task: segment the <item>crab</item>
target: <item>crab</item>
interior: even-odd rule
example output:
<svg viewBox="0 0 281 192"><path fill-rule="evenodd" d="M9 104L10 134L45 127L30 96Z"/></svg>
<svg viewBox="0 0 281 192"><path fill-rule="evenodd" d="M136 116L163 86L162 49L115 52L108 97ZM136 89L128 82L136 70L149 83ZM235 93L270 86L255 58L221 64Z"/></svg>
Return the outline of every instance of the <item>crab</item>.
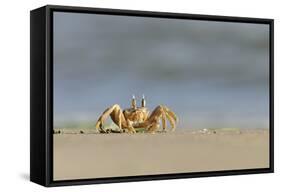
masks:
<svg viewBox="0 0 281 192"><path fill-rule="evenodd" d="M97 131L101 133L105 133L104 127L104 123L106 119L110 116L112 120L119 128L121 132L136 133L136 129L144 128L146 132L155 133L160 127L160 120L162 123L162 131L166 133L167 123L167 119L169 122L171 127L171 131L175 130L178 119L175 113L166 106L162 105L157 106L150 114L149 110L146 107L146 103L144 94L141 101L141 106L137 108L136 101L134 94L131 101L131 107L123 110L118 104L115 104L105 110L98 119L95 125Z"/></svg>

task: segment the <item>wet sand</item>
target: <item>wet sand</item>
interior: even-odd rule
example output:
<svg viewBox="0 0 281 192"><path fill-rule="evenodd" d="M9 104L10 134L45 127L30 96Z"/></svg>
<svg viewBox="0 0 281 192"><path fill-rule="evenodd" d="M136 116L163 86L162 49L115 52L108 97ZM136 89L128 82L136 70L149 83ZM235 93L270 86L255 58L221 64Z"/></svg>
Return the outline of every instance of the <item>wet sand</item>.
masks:
<svg viewBox="0 0 281 192"><path fill-rule="evenodd" d="M159 174L193 172L242 169L263 168L269 167L269 133L267 129L256 129L252 130L232 131L208 131L204 130L188 131L178 131L171 133L157 133L155 134L141 133L131 135L123 133L124 134L78 134L70 133L54 134L54 180L82 179L108 177Z"/></svg>

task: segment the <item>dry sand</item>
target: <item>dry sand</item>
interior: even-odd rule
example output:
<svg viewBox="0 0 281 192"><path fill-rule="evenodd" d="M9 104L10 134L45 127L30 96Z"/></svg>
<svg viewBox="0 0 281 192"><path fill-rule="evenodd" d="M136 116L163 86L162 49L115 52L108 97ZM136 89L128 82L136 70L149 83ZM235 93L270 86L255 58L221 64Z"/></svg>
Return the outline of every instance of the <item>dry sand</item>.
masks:
<svg viewBox="0 0 281 192"><path fill-rule="evenodd" d="M174 173L193 172L223 170L247 169L256 168L265 168L269 167L269 132L265 129L257 129L255 130L206 132L198 131L180 131L172 133L168 133L146 134L142 133L132 135L124 134L54 134L54 180L82 179L121 176L144 175Z"/></svg>

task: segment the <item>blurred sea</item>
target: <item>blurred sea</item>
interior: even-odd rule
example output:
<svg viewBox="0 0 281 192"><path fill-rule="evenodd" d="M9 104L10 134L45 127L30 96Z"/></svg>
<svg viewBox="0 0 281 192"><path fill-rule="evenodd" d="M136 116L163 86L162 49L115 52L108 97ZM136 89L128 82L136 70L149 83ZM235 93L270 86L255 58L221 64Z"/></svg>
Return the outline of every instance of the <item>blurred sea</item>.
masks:
<svg viewBox="0 0 281 192"><path fill-rule="evenodd" d="M244 128L269 128L269 26L262 24L199 21L119 16L113 16L73 13L54 13L54 121L55 127L62 127L70 123L95 123L99 115L109 106L116 103L125 108L129 107L131 96L135 94L140 103L142 93L146 95L148 108L152 111L158 104L164 104L171 108L180 117L179 128L223 128L227 127Z"/></svg>

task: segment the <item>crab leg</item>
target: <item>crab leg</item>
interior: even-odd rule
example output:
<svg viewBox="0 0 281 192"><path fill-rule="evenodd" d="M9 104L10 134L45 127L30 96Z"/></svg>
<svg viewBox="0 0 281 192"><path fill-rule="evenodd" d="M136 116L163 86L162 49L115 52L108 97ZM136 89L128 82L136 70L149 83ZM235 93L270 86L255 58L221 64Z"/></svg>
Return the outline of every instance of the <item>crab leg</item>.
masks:
<svg viewBox="0 0 281 192"><path fill-rule="evenodd" d="M162 113L162 121L163 131L167 130L166 129L166 114L164 113Z"/></svg>
<svg viewBox="0 0 281 192"><path fill-rule="evenodd" d="M155 132L160 125L159 125L160 118L162 121L163 130L166 130L167 125L166 120L167 118L173 130L175 129L177 120L177 117L174 112L173 112L167 107L162 105L158 105L153 111L147 120L147 121L144 122L139 124L140 125L135 126L136 128L139 127L145 127L148 131L149 132Z"/></svg>
<svg viewBox="0 0 281 192"><path fill-rule="evenodd" d="M106 109L102 114L97 121L95 125L96 129L98 130L103 128L103 124L107 117L115 110L116 110L116 108L120 107L116 104L117 105L114 105Z"/></svg>
<svg viewBox="0 0 281 192"><path fill-rule="evenodd" d="M153 133L154 134L160 126L159 123L154 123L150 125L147 130L148 130L149 133Z"/></svg>
<svg viewBox="0 0 281 192"><path fill-rule="evenodd" d="M175 113L168 108L169 107L163 106L164 110L167 114L169 116L176 122L178 121L178 119Z"/></svg>
<svg viewBox="0 0 281 192"><path fill-rule="evenodd" d="M122 116L123 114L120 109L118 112L118 125L121 130L122 128Z"/></svg>
<svg viewBox="0 0 281 192"><path fill-rule="evenodd" d="M131 133L136 133L135 129L130 125L128 125L128 124L122 112L122 111L121 107L117 104L114 105L106 109L99 118L95 126L98 132L101 129L103 129L103 126L104 122L108 116L110 116L113 122L122 130L122 129L126 129Z"/></svg>

